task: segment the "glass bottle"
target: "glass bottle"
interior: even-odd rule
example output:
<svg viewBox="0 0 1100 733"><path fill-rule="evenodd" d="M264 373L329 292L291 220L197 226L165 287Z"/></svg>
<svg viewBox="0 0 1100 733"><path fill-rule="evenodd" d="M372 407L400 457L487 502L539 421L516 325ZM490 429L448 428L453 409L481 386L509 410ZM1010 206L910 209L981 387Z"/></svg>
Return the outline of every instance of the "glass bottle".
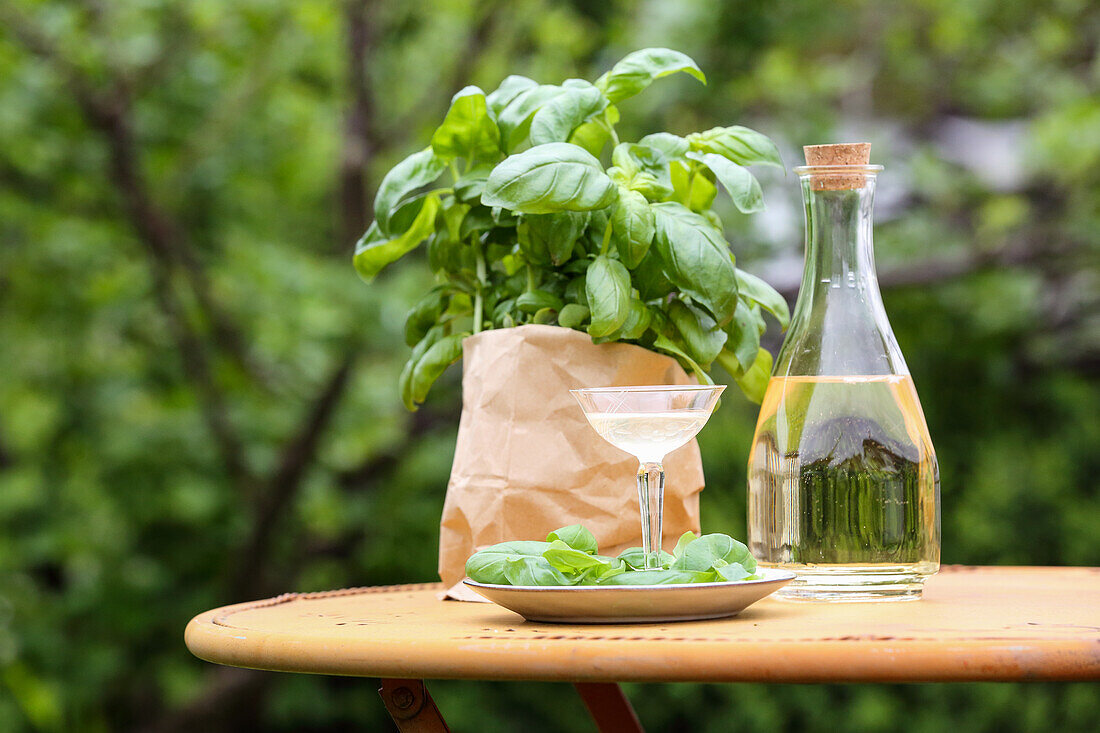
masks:
<svg viewBox="0 0 1100 733"><path fill-rule="evenodd" d="M795 168L801 180L806 218L805 271L790 328L779 353L761 407L748 465L748 533L750 549L762 565L793 570L799 577L779 593L790 600L919 600L925 578L938 570L940 553L939 481L937 461L914 385L883 308L873 260L872 209L876 175L883 167L868 165L870 144L807 146L807 166Z"/></svg>

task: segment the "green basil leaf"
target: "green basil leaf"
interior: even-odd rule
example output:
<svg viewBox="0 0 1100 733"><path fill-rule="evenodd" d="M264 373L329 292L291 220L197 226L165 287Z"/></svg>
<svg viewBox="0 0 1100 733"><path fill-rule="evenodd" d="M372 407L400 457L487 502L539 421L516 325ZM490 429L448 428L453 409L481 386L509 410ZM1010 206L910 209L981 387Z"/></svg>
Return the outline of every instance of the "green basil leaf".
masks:
<svg viewBox="0 0 1100 733"><path fill-rule="evenodd" d="M574 524L553 531L547 537L547 542L561 541L571 548L595 555L598 551L597 540L589 530L580 524Z"/></svg>
<svg viewBox="0 0 1100 733"><path fill-rule="evenodd" d="M586 306L575 303L569 303L562 308L558 315L558 325L567 328L579 330L583 330L582 326L589 317L589 310Z"/></svg>
<svg viewBox="0 0 1100 733"><path fill-rule="evenodd" d="M680 52L662 48L650 48L637 51L627 55L610 70L597 80L596 86L603 90L608 99L614 103L637 94L649 86L656 79L678 72L685 72L705 84L706 80L702 72L691 58Z"/></svg>
<svg viewBox="0 0 1100 733"><path fill-rule="evenodd" d="M742 270L736 269L739 296L748 298L770 313L777 319L784 331L789 324L790 318L789 308L785 299L765 281L758 277Z"/></svg>
<svg viewBox="0 0 1100 733"><path fill-rule="evenodd" d="M617 557L629 567L634 570L643 570L645 566L645 555L642 547L632 547L625 550ZM660 550L658 557L658 564L663 568L669 567L674 560L673 556L664 550Z"/></svg>
<svg viewBox="0 0 1100 733"><path fill-rule="evenodd" d="M734 375L735 380L742 391L750 401L759 404L762 400L770 378L773 365L773 358L768 350L761 348L758 352L757 357L751 366L740 376Z"/></svg>
<svg viewBox="0 0 1100 733"><path fill-rule="evenodd" d="M570 85L570 82L579 80L570 80L565 83L566 88L536 111L531 121L529 136L532 145L539 145L552 142L566 142L574 130L583 123L602 111L607 106L608 101L601 91L587 82Z"/></svg>
<svg viewBox="0 0 1100 733"><path fill-rule="evenodd" d="M486 96L487 105L494 118L498 118L503 110L522 93L538 86L538 83L531 79L520 75L510 75L503 80L496 90Z"/></svg>
<svg viewBox="0 0 1100 733"><path fill-rule="evenodd" d="M717 154L739 165L746 166L756 164L764 164L784 168L781 158L775 143L761 133L741 126L718 127L702 132L688 135L687 139L692 149L700 152Z"/></svg>
<svg viewBox="0 0 1100 733"><path fill-rule="evenodd" d="M669 316L682 338L688 352L696 363L705 368L711 364L721 351L728 338L728 334L720 328L711 316L703 310L674 299L669 305L667 311Z"/></svg>
<svg viewBox="0 0 1100 733"><path fill-rule="evenodd" d="M636 267L647 254L655 233L655 215L644 195L626 189L620 191L618 199L611 212L612 240L624 265L629 268Z"/></svg>
<svg viewBox="0 0 1100 733"><path fill-rule="evenodd" d="M671 282L684 293L703 306L712 314L721 326L731 319L736 307L736 274L732 255L721 233L701 216L674 202L652 204L656 217L657 230L654 242L665 272Z"/></svg>
<svg viewBox="0 0 1100 733"><path fill-rule="evenodd" d="M585 275L583 273L570 280L565 289L564 294L564 300L584 306L587 309L588 304L585 289ZM569 265L579 264L583 265L585 273L591 261L586 260L575 260Z"/></svg>
<svg viewBox="0 0 1100 733"><path fill-rule="evenodd" d="M545 308L547 308L557 312L561 310L563 306L561 299L551 293L541 290L534 290L524 293L516 298L515 303L519 310L524 313L533 314Z"/></svg>
<svg viewBox="0 0 1100 733"><path fill-rule="evenodd" d="M443 286L436 286L420 299L407 314L404 331L405 341L408 346L413 347L422 340L430 328L436 324L443 311L446 297Z"/></svg>
<svg viewBox="0 0 1100 733"><path fill-rule="evenodd" d="M684 549L686 545L698 538L697 537L694 532L689 530L684 533L679 539L672 553L675 559L679 559L683 554Z"/></svg>
<svg viewBox="0 0 1100 733"><path fill-rule="evenodd" d="M602 255L594 260L587 270L585 288L592 319L588 329L589 334L594 337L603 337L615 332L625 321L630 311L630 275L621 262Z"/></svg>
<svg viewBox="0 0 1100 733"><path fill-rule="evenodd" d="M421 340L414 347L399 376L399 390L403 404L408 410L413 411L417 410L417 405L413 398L413 374L417 365L426 352L445 335L443 326L437 325L430 328Z"/></svg>
<svg viewBox="0 0 1100 733"><path fill-rule="evenodd" d="M612 203L616 195L616 186L604 172L598 160L579 147L565 143L550 143L534 147L505 159L490 174L482 200L485 205L502 207L519 213L530 214L551 213L562 210L581 211L603 208Z"/></svg>
<svg viewBox="0 0 1100 733"><path fill-rule="evenodd" d="M568 576L584 575L584 581L593 582L610 571L620 568L624 563L616 559L587 553L583 551L569 547L566 543L555 540L543 555L550 565Z"/></svg>
<svg viewBox="0 0 1100 733"><path fill-rule="evenodd" d="M469 208L463 217L454 238L460 240L467 240L473 234L490 230L494 228L496 224L488 207L477 205Z"/></svg>
<svg viewBox="0 0 1100 733"><path fill-rule="evenodd" d="M663 201L668 199L673 193L672 187L662 182L652 174L646 171L642 171L635 175L628 183L628 188L641 194L649 201Z"/></svg>
<svg viewBox="0 0 1100 733"><path fill-rule="evenodd" d="M412 372L411 381L411 395L413 403L423 403L431 387L447 367L459 360L462 355L462 340L470 334L460 333L441 338L428 349L416 364Z"/></svg>
<svg viewBox="0 0 1100 733"><path fill-rule="evenodd" d="M688 152L687 157L700 162L711 170L731 196L736 207L743 213L753 213L764 209L763 196L760 184L747 169L719 155L711 153Z"/></svg>
<svg viewBox="0 0 1100 733"><path fill-rule="evenodd" d="M597 121L590 121L579 125L573 132L568 141L583 148L593 155L598 157L611 139L610 133L604 125Z"/></svg>
<svg viewBox="0 0 1100 733"><path fill-rule="evenodd" d="M572 256L575 243L584 231L589 221L589 212L576 212L566 211L547 214L536 214L524 216L517 228L517 239L523 252L530 262L542 266L563 264Z"/></svg>
<svg viewBox="0 0 1100 733"><path fill-rule="evenodd" d="M648 307L640 300L632 298L630 302L630 309L626 320L618 331L618 338L624 340L638 340L643 336L650 326L652 321L652 314Z"/></svg>
<svg viewBox="0 0 1100 733"><path fill-rule="evenodd" d="M519 557L528 557L541 558L543 553L549 546L548 542L528 541L512 541L497 544L483 549L473 554L467 561L465 570L466 575L477 582L495 584L508 584L504 571L505 564L508 559Z"/></svg>
<svg viewBox="0 0 1100 733"><path fill-rule="evenodd" d="M435 218L440 206L438 196L432 195L425 199L422 209L408 229L403 233L391 239L382 238L377 221L359 241L356 246L353 262L356 270L362 279L369 282L387 265L395 261L416 247L435 231Z"/></svg>
<svg viewBox="0 0 1100 733"><path fill-rule="evenodd" d="M687 543L682 553L670 567L675 570L702 572L713 570L729 564L739 564L751 573L756 569L756 561L744 544L726 535L717 533L703 535Z"/></svg>
<svg viewBox="0 0 1100 733"><path fill-rule="evenodd" d="M648 253L632 271L632 282L644 301L652 301L666 296L674 290L674 286L665 274L660 256L652 246Z"/></svg>
<svg viewBox="0 0 1100 733"><path fill-rule="evenodd" d="M497 114L497 122L501 135L501 143L505 152L511 152L526 138L532 117L541 106L564 92L563 88L555 85L539 85L522 90L502 107Z"/></svg>
<svg viewBox="0 0 1100 733"><path fill-rule="evenodd" d="M754 575L742 565L738 564L729 564L715 569L715 572L720 576L721 580L730 581L738 581L750 579L755 579Z"/></svg>
<svg viewBox="0 0 1100 733"><path fill-rule="evenodd" d="M411 196L421 188L435 181L447 167L446 162L438 158L430 147L406 158L391 169L382 180L375 198L375 219L381 233L390 237L397 233L390 229L390 218Z"/></svg>
<svg viewBox="0 0 1100 733"><path fill-rule="evenodd" d="M703 368L681 347L664 334L659 334L652 345L653 349L663 351L677 358L686 369L690 370L700 384L714 385L713 381Z"/></svg>
<svg viewBox="0 0 1100 733"><path fill-rule="evenodd" d="M690 145L687 139L670 133L661 132L647 135L640 139L637 144L650 149L659 154L662 160L666 163L672 160L682 159L690 149Z"/></svg>
<svg viewBox="0 0 1100 733"><path fill-rule="evenodd" d="M574 583L557 569L553 567L545 557L516 556L504 559L503 564L504 575L509 585L520 586L558 586L570 585Z"/></svg>
<svg viewBox="0 0 1100 733"><path fill-rule="evenodd" d="M501 207L525 214L550 214L559 210L580 211L603 208L615 200L615 185L593 155L570 143L548 143L508 157L493 169L486 182L482 202L485 206Z"/></svg>
<svg viewBox="0 0 1100 733"><path fill-rule="evenodd" d="M723 366L733 376L739 376L749 369L756 359L760 343L760 332L757 326L757 317L755 312L747 305L745 300L739 298L733 319L724 327L731 338L727 341L727 350L731 351L737 362L735 370L731 370L724 362Z"/></svg>
<svg viewBox="0 0 1100 733"><path fill-rule="evenodd" d="M637 570L609 576L599 579L598 584L603 585L662 585L685 584L705 582L713 582L716 575L713 571L703 572L694 572L669 569L652 569L650 570Z"/></svg>
<svg viewBox="0 0 1100 733"><path fill-rule="evenodd" d="M453 187L455 198L462 202L475 204L480 202L480 198L483 192L488 175L498 160L494 159L491 163L481 162L474 167L468 169L454 182Z"/></svg>
<svg viewBox="0 0 1100 733"><path fill-rule="evenodd" d="M460 157L471 163L481 160L500 160L500 132L495 122L489 115L484 91L475 86L467 86L454 95L450 108L443 122L432 136L431 146L437 157L448 162Z"/></svg>

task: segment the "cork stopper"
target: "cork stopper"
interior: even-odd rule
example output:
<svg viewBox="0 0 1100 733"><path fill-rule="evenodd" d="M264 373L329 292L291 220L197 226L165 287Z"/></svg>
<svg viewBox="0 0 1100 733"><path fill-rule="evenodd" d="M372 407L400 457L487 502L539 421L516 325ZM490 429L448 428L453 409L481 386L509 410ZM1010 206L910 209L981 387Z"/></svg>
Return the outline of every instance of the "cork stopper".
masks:
<svg viewBox="0 0 1100 733"><path fill-rule="evenodd" d="M871 143L841 143L803 146L807 166L868 166ZM838 190L862 188L865 180L863 174L845 174L838 172L829 172L811 177L811 187L815 190Z"/></svg>

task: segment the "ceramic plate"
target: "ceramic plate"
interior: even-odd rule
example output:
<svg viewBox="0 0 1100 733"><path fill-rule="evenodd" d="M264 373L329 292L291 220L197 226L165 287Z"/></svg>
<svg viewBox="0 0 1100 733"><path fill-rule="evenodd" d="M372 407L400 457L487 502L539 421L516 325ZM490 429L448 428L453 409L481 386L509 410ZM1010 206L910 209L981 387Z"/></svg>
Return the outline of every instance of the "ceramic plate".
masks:
<svg viewBox="0 0 1100 733"><path fill-rule="evenodd" d="M733 616L795 579L794 572L772 569L761 569L762 579L756 580L674 585L627 586L518 586L485 584L466 579L464 583L486 598L519 614L529 621L569 623L650 623L709 619Z"/></svg>

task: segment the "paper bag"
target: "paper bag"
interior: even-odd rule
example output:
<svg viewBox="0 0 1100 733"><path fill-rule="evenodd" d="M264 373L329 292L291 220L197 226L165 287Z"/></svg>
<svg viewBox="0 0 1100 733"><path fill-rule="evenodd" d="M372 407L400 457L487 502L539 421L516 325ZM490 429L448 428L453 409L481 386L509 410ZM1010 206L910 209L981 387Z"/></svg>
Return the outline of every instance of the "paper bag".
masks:
<svg viewBox="0 0 1100 733"><path fill-rule="evenodd" d="M481 332L463 341L463 404L454 459L441 521L439 572L451 598L483 600L461 585L466 560L476 549L507 540L543 540L550 531L577 522L592 530L604 555L642 544L636 483L637 459L605 442L589 424L569 389L583 387L694 383L674 359L634 345L614 343L596 345L583 332L544 324ZM667 456L663 546L668 550L686 530L700 532L698 495L704 484L699 448L694 440Z"/></svg>

